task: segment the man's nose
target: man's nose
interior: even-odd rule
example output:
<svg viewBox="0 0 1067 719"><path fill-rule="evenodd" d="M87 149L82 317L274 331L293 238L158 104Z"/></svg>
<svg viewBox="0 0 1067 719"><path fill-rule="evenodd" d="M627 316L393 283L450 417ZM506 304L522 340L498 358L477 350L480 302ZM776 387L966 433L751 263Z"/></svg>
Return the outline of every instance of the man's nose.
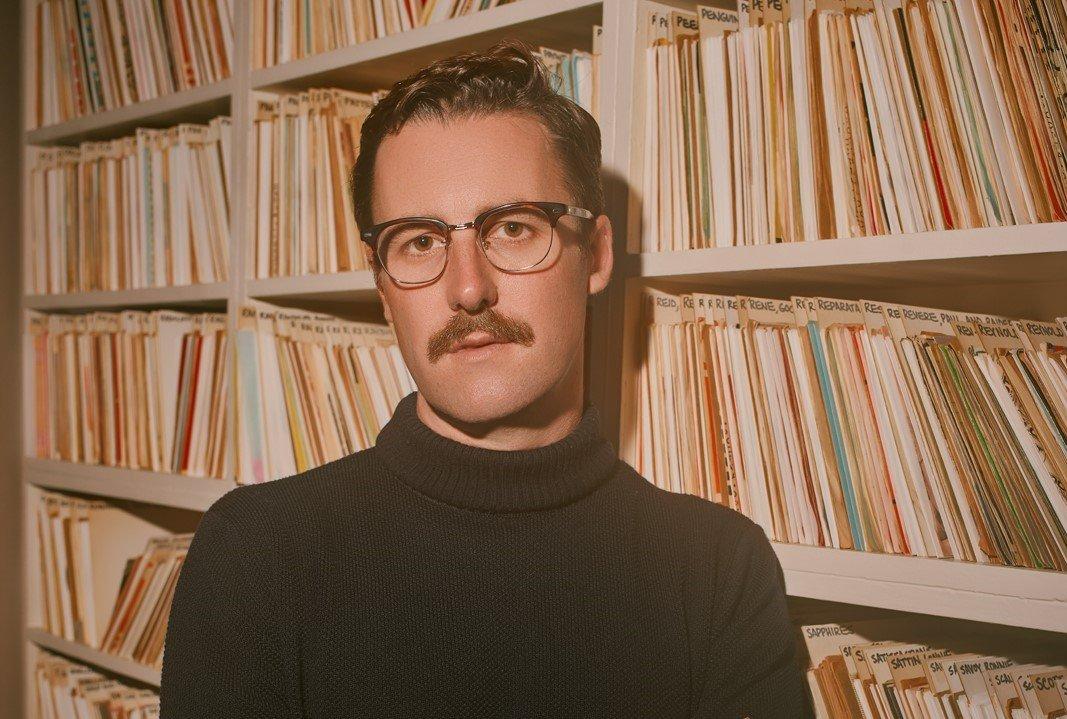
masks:
<svg viewBox="0 0 1067 719"><path fill-rule="evenodd" d="M488 260L481 248L477 230L473 228L452 231L452 241L448 251L449 255L442 280L446 283L446 289L450 306L454 311L461 307L469 313L476 313L486 306L493 306L497 301L496 279L499 272Z"/></svg>

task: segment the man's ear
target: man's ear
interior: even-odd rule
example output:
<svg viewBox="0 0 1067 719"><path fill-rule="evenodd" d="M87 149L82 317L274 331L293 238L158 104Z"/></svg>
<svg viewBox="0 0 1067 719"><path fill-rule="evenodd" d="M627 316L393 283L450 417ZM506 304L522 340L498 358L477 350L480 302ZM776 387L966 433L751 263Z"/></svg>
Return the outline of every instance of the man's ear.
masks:
<svg viewBox="0 0 1067 719"><path fill-rule="evenodd" d="M590 265L589 269L588 290L590 296L597 294L603 290L609 283L613 268L613 232L610 220L604 213L595 217L595 225L587 246Z"/></svg>
<svg viewBox="0 0 1067 719"><path fill-rule="evenodd" d="M373 268L375 265L375 259L374 250L368 243L361 241L360 242L365 259L366 266Z"/></svg>
<svg viewBox="0 0 1067 719"><path fill-rule="evenodd" d="M386 297L383 286L383 277L386 277L384 270L380 269L375 270L371 269L374 274L376 288L379 295L379 299L383 307L385 320L391 324L393 323L390 305Z"/></svg>
<svg viewBox="0 0 1067 719"><path fill-rule="evenodd" d="M378 289L380 300L382 304L384 312L384 316L387 322L391 325L393 324L391 309L388 303L385 299L384 293L383 293L380 285L379 283Z"/></svg>
<svg viewBox="0 0 1067 719"><path fill-rule="evenodd" d="M362 243L366 262L374 276L376 289L379 295L379 299L383 307L385 319L388 323L392 324L391 310L387 301L383 290L382 279L384 272L380 267L376 269L376 260L373 249L367 243Z"/></svg>

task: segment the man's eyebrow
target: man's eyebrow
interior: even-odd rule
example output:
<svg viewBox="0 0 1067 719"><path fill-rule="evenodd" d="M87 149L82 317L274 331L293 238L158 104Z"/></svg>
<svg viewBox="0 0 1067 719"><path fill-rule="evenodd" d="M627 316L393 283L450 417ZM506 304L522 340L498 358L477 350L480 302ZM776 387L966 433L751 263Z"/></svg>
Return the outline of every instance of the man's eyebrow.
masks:
<svg viewBox="0 0 1067 719"><path fill-rule="evenodd" d="M471 220L486 211L507 204L526 201L521 199L512 199L497 202L485 203L480 204L471 217L464 221ZM431 217L438 218L441 216L433 211L423 210L404 215L404 217Z"/></svg>

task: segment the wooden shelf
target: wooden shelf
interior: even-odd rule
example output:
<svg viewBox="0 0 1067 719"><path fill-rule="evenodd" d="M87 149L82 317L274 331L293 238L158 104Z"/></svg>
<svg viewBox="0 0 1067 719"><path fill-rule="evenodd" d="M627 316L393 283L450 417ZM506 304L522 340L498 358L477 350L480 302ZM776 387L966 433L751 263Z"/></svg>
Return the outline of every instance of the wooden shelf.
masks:
<svg viewBox="0 0 1067 719"><path fill-rule="evenodd" d="M378 89L404 78L414 70L440 58L459 52L488 47L506 37L520 39L535 47L544 45L564 50L579 49L590 50L592 42L591 26L601 21L601 0L520 0L514 3L443 21L408 31L250 72L253 89L296 89L310 87L338 86L365 90Z"/></svg>
<svg viewBox="0 0 1067 719"><path fill-rule="evenodd" d="M173 305L178 306L211 306L224 307L230 290L229 283L222 282L180 286L109 291L97 291L62 294L48 294L26 295L23 300L25 308L41 310L63 310L86 309L152 307Z"/></svg>
<svg viewBox="0 0 1067 719"><path fill-rule="evenodd" d="M788 595L795 596L1058 632L1067 632L1067 573L977 564L950 560L932 559L776 543L774 547L784 570Z"/></svg>
<svg viewBox="0 0 1067 719"><path fill-rule="evenodd" d="M66 640L39 628L26 628L26 636L28 640L40 647L66 656L70 658L142 683L157 687L161 685L161 671L126 658L118 657L83 644Z"/></svg>
<svg viewBox="0 0 1067 719"><path fill-rule="evenodd" d="M866 288L906 285L971 284L1023 282L1032 283L1063 281L1067 276L1067 222L1017 226L829 240L812 242L634 254L627 256L631 276L702 284L706 283L734 291L780 283L795 292L827 293L830 289Z"/></svg>
<svg viewBox="0 0 1067 719"><path fill-rule="evenodd" d="M217 500L236 486L234 482L227 480L209 479L104 466L80 464L26 457L23 461L23 477L26 482L43 488L81 493L199 511L205 511Z"/></svg>
<svg viewBox="0 0 1067 719"><path fill-rule="evenodd" d="M248 297L266 300L307 300L332 302L339 301L369 302L379 300L373 274L370 269L350 272L247 280L246 288Z"/></svg>
<svg viewBox="0 0 1067 719"><path fill-rule="evenodd" d="M173 93L142 102L27 131L26 142L31 145L73 145L85 140L108 139L128 134L138 127L158 127L172 125L183 122L200 122L230 111L230 99L234 89L234 82L232 78L215 83Z"/></svg>

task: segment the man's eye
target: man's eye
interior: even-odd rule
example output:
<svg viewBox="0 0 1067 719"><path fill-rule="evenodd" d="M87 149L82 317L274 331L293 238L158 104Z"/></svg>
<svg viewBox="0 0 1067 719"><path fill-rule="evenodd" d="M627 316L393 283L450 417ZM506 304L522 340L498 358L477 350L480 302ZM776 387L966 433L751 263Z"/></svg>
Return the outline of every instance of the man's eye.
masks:
<svg viewBox="0 0 1067 719"><path fill-rule="evenodd" d="M492 240L515 240L524 239L528 237L532 234L530 226L524 223L516 221L503 221L494 226L488 236Z"/></svg>
<svg viewBox="0 0 1067 719"><path fill-rule="evenodd" d="M409 249L416 251L424 251L432 248L434 243L434 237L430 235L421 235L408 241L407 245Z"/></svg>

